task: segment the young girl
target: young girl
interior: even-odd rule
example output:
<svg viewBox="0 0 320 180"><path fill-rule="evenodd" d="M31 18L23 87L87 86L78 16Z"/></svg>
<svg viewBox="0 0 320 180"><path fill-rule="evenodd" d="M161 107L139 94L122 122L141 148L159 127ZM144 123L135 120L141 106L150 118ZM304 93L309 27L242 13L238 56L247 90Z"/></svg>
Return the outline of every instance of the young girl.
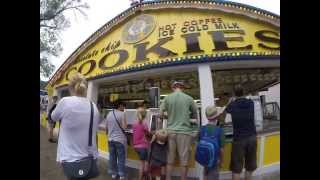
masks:
<svg viewBox="0 0 320 180"><path fill-rule="evenodd" d="M149 134L147 123L145 121L147 113L147 112L144 107L139 107L137 110L137 120L135 120L132 126L133 130L133 144L134 148L138 155L140 160L141 160L141 164L139 172L139 180L142 180L143 176L143 173L147 171L148 169L148 161L147 163L148 157L148 152L149 144L145 136Z"/></svg>
<svg viewBox="0 0 320 180"><path fill-rule="evenodd" d="M156 131L155 135L152 137L151 144L149 159L150 163L150 169L149 171L152 179L156 179L156 180L160 179L163 180L165 179L167 160L167 154L168 148L167 139L168 135L166 130L162 129Z"/></svg>

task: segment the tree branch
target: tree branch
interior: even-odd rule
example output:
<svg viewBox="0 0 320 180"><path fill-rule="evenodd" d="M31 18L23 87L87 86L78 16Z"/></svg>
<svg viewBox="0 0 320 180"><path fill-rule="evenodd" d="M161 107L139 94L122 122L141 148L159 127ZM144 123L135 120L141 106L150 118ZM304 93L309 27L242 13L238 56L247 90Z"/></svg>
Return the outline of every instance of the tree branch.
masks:
<svg viewBox="0 0 320 180"><path fill-rule="evenodd" d="M74 9L75 9L81 12L82 13L80 9L81 8L87 8L87 6L85 5L79 5L75 6L71 6L69 7L65 6L59 10L51 16L45 17L45 16L44 14L42 18L40 18L40 22L44 21L48 21L53 19L60 14L67 10Z"/></svg>
<svg viewBox="0 0 320 180"><path fill-rule="evenodd" d="M43 24L40 24L40 28L43 28L41 27L45 28L54 29L58 29L58 26L51 26Z"/></svg>

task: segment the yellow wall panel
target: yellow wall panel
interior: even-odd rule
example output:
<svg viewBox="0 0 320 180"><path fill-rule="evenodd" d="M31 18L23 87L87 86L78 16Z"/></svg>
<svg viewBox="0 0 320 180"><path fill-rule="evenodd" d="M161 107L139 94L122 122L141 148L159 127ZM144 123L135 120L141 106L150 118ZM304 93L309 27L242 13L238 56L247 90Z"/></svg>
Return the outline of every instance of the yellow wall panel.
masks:
<svg viewBox="0 0 320 180"><path fill-rule="evenodd" d="M267 136L265 140L264 158L264 162L263 163L264 165L268 165L273 163L280 162L280 134L275 135Z"/></svg>
<svg viewBox="0 0 320 180"><path fill-rule="evenodd" d="M47 123L46 116L47 118L46 112L42 112L41 117L41 125L44 127L46 127Z"/></svg>
<svg viewBox="0 0 320 180"><path fill-rule="evenodd" d="M98 141L97 145L98 143L98 148L99 150L104 152L108 152L108 148L107 144L108 140L106 133L101 131L98 131L97 135L98 137Z"/></svg>

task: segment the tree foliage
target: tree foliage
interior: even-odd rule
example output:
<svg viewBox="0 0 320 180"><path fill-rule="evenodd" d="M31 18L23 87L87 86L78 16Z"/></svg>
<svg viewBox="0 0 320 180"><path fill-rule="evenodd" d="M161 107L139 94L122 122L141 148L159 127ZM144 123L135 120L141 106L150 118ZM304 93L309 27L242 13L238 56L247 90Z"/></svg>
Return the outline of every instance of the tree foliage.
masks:
<svg viewBox="0 0 320 180"><path fill-rule="evenodd" d="M58 56L62 49L61 43L59 38L59 34L64 30L70 26L70 21L66 18L64 13L67 11L74 11L74 13L81 13L82 15L86 15L83 10L88 8L88 5L80 0L40 0L40 74L45 77L49 77L54 70L54 65L50 61L50 56Z"/></svg>

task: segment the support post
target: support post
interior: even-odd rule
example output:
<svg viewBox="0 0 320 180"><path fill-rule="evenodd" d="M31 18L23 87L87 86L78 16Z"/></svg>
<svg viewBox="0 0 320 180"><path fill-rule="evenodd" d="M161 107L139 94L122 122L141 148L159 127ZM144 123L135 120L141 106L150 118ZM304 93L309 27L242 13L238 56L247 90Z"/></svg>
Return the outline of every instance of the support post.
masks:
<svg viewBox="0 0 320 180"><path fill-rule="evenodd" d="M210 105L214 105L215 104L214 99L214 94L212 76L211 69L209 65L207 64L200 64L198 67L199 80L200 88L201 107L201 113L202 121L202 125L207 124L208 121L205 114L205 108Z"/></svg>
<svg viewBox="0 0 320 180"><path fill-rule="evenodd" d="M210 105L214 105L215 104L214 100L214 96L213 85L211 69L209 64L201 64L199 65L198 66L198 70L200 89L201 111L202 123L201 125L207 124L208 121L205 114L205 108ZM199 180L203 180L204 178L204 173L203 175L204 169L200 164L196 163L196 166L198 174Z"/></svg>
<svg viewBox="0 0 320 180"><path fill-rule="evenodd" d="M89 81L88 84L87 94L87 98L96 104L97 104L98 96L98 84L92 81Z"/></svg>

